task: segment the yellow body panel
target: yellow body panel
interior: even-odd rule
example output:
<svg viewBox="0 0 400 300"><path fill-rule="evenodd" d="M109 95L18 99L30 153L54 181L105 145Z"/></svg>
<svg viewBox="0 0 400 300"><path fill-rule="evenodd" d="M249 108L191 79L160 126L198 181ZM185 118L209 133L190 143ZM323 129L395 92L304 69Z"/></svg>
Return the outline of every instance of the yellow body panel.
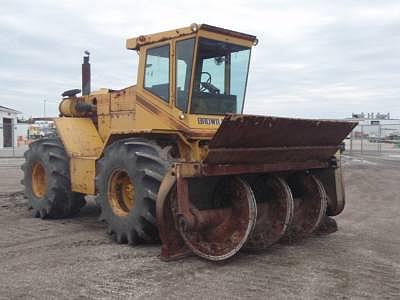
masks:
<svg viewBox="0 0 400 300"><path fill-rule="evenodd" d="M118 112L112 112L110 116L110 128L114 131L126 131L135 130L135 112L133 111L120 111Z"/></svg>
<svg viewBox="0 0 400 300"><path fill-rule="evenodd" d="M73 191L88 194L95 194L95 162L100 156L103 150L104 144L92 120L88 118L69 118L63 117L55 120L58 133L63 143L67 153L70 158L70 168L71 186Z"/></svg>
<svg viewBox="0 0 400 300"><path fill-rule="evenodd" d="M96 170L95 167L96 159L95 157L87 158L72 157L70 160L71 187L73 191L78 192L85 194L95 194L95 174Z"/></svg>
<svg viewBox="0 0 400 300"><path fill-rule="evenodd" d="M98 157L101 155L103 147L103 143L95 126L94 125L92 120L88 118L68 118L63 117L55 119L57 131L63 143L69 157Z"/></svg>
<svg viewBox="0 0 400 300"><path fill-rule="evenodd" d="M110 135L111 125L111 118L109 114L108 115L104 115L98 116L98 126L99 134L102 140L105 141L108 137Z"/></svg>
<svg viewBox="0 0 400 300"><path fill-rule="evenodd" d="M110 108L112 112L125 111L133 111L134 113L135 107L135 87L131 87L127 88L120 91L113 92L111 95L110 104Z"/></svg>
<svg viewBox="0 0 400 300"><path fill-rule="evenodd" d="M109 115L110 113L110 93L106 93L108 94L100 95L95 97L97 102L97 115L100 116L105 115Z"/></svg>

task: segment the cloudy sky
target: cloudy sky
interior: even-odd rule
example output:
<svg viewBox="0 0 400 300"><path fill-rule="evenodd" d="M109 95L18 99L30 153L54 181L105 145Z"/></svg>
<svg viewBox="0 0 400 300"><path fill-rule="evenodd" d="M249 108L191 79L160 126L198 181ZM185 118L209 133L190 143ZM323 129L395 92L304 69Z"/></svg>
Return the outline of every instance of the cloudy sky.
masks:
<svg viewBox="0 0 400 300"><path fill-rule="evenodd" d="M47 101L46 110L48 115L56 115L60 95L65 89L80 88L81 59L84 50L91 51L92 73L92 88L122 88L136 83L137 53L125 49L125 39L134 36L187 26L194 22L215 25L256 35L260 41L258 46L253 49L245 109L245 113L303 117L341 118L350 116L352 112L391 112L393 117L400 118L400 1L353 1L349 0L323 1L248 0L210 1L135 1L35 0L2 0L0 8L0 104L20 110L27 116L43 116L43 101Z"/></svg>

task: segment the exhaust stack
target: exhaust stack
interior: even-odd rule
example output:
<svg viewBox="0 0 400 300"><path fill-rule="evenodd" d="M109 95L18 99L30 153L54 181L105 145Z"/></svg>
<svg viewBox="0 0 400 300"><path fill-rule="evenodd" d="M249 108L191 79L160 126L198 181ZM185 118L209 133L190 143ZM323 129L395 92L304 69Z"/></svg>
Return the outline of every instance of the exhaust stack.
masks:
<svg viewBox="0 0 400 300"><path fill-rule="evenodd" d="M91 71L90 67L89 58L90 54L89 51L84 51L85 55L83 56L82 73L82 95L89 95L91 91Z"/></svg>

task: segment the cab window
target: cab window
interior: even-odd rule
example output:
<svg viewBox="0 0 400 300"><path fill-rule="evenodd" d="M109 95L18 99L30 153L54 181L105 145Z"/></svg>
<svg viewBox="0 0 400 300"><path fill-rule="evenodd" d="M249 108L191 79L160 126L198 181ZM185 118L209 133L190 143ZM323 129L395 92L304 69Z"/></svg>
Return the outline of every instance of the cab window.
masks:
<svg viewBox="0 0 400 300"><path fill-rule="evenodd" d="M170 49L169 45L159 47L151 48L147 50L146 58L145 73L144 84L144 88L159 97L163 100L167 102L169 101L170 77L170 69Z"/></svg>
<svg viewBox="0 0 400 300"><path fill-rule="evenodd" d="M222 115L228 113L241 113L243 107L247 78L250 53L250 48L221 41L199 38L194 82L193 85L191 113L198 114L215 114Z"/></svg>
<svg viewBox="0 0 400 300"><path fill-rule="evenodd" d="M189 98L189 92L191 79L192 67L193 56L194 46L194 38L190 38L192 39L183 40L176 42L176 107L185 112L187 111L188 102Z"/></svg>

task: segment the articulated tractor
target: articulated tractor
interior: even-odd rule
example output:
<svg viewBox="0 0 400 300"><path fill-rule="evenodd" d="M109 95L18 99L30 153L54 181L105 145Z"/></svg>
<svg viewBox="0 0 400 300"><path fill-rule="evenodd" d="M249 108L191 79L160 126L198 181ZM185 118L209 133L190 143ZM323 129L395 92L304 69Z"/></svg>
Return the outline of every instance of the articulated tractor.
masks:
<svg viewBox="0 0 400 300"><path fill-rule="evenodd" d="M161 259L174 260L193 254L214 261L228 259L240 250L263 250L278 242L292 242L315 233L330 233L338 229L334 217L343 211L345 200L338 147L354 127L354 123L342 121L296 119L242 114L243 110L251 50L258 42L255 36L204 24L193 24L188 27L127 39L126 48L137 51L139 58L137 84L121 90L102 89L91 93L88 79L88 55L83 66L83 90L69 90L65 92L59 106L60 116L55 121L58 137L41 139L32 143L25 154L24 175L25 195L35 217L44 218L62 218L75 215L85 203L85 195L94 195L101 210L100 219L107 224L109 234L119 243L137 244L144 242L162 241Z"/></svg>

